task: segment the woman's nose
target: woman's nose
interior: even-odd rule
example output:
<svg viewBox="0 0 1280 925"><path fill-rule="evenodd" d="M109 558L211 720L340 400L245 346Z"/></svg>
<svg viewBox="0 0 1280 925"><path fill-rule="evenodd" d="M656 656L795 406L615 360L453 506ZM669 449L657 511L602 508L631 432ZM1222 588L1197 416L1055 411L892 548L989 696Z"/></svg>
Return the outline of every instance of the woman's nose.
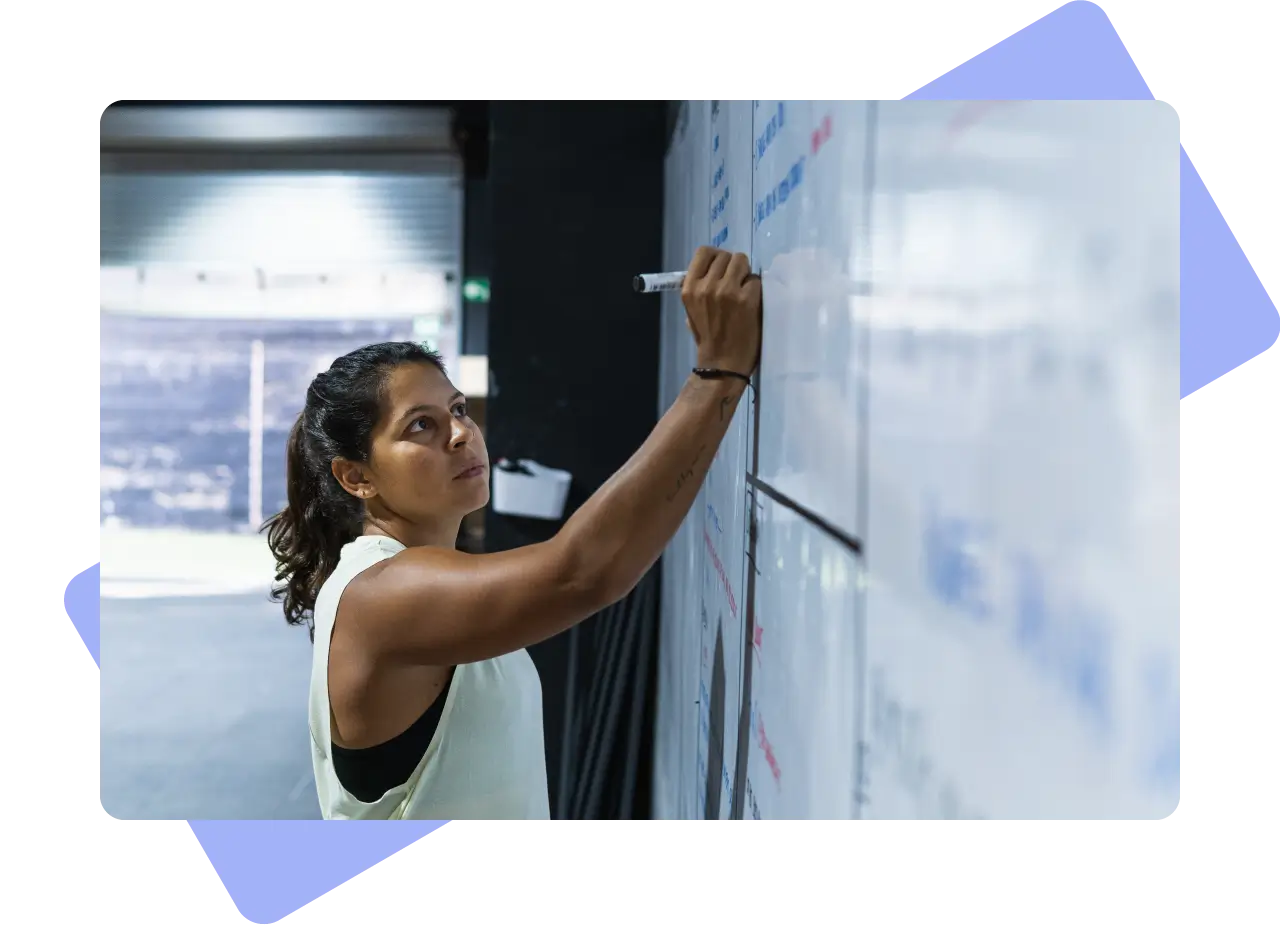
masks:
<svg viewBox="0 0 1280 925"><path fill-rule="evenodd" d="M460 448L468 442L469 436L468 430L464 423L455 419L451 428L450 443L450 447L454 449Z"/></svg>

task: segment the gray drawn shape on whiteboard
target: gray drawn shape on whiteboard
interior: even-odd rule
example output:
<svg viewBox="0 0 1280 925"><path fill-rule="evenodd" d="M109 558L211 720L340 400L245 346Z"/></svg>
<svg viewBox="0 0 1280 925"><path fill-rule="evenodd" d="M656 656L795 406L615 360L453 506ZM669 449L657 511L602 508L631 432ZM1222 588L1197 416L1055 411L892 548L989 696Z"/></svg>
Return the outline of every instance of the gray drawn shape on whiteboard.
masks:
<svg viewBox="0 0 1280 925"><path fill-rule="evenodd" d="M724 755L723 737L725 702L725 672L722 622L718 618L713 658L709 709L710 721L706 778L705 818L710 820L719 819Z"/></svg>

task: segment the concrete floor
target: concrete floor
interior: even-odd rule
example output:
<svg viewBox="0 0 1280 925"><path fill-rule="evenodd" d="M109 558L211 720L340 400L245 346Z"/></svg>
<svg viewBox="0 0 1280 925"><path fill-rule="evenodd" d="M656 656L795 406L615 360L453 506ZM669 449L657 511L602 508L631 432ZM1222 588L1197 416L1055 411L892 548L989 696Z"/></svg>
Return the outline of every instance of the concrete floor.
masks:
<svg viewBox="0 0 1280 925"><path fill-rule="evenodd" d="M257 595L101 600L101 798L106 811L121 819L319 819L319 814L311 768L307 708L311 648L306 629L287 626L279 605Z"/></svg>

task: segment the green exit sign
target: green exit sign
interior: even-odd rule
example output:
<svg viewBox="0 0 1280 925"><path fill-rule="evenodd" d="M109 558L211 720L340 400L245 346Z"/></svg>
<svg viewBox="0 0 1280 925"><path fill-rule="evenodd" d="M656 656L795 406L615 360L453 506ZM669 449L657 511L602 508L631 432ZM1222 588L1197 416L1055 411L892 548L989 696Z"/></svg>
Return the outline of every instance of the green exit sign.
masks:
<svg viewBox="0 0 1280 925"><path fill-rule="evenodd" d="M490 297L490 290L489 281L484 278L469 278L464 281L462 289L464 300L470 302L488 302Z"/></svg>

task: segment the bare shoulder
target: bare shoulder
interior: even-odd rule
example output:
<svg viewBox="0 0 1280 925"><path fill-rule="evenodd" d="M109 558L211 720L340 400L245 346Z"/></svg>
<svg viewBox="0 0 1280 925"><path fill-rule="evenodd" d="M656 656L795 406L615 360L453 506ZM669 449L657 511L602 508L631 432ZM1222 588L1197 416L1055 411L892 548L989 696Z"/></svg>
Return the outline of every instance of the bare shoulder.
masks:
<svg viewBox="0 0 1280 925"><path fill-rule="evenodd" d="M348 630L372 659L389 659L416 664L453 665L494 657L539 642L604 604L595 586L581 582L581 573L559 543L552 541L504 551L476 555L440 547L412 547L371 566L350 582L340 608Z"/></svg>
<svg viewBox="0 0 1280 925"><path fill-rule="evenodd" d="M422 601L434 585L446 579L450 569L461 565L460 558L465 554L433 547L412 547L400 551L365 568L349 582L339 602L339 613L351 628L362 633L375 630L380 622L410 601Z"/></svg>

